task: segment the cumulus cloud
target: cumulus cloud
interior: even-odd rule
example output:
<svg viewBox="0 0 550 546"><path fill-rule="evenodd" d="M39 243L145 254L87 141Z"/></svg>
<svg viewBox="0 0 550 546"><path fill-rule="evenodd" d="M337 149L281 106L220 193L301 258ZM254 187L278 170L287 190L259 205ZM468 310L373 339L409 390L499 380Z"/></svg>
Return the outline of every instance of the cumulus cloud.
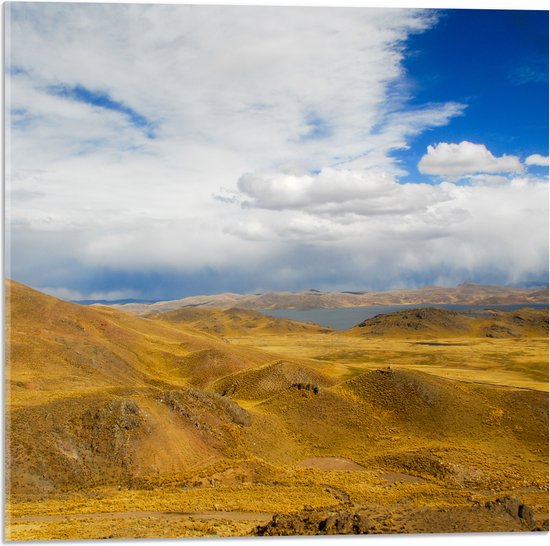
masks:
<svg viewBox="0 0 550 546"><path fill-rule="evenodd" d="M467 112L466 106L452 101L409 107L406 89L403 62L407 37L436 23L433 12L419 10L306 8L66 3L14 3L7 5L7 145L6 183L8 270L17 279L59 295L126 295L162 298L227 290L383 287L408 283L478 279L512 281L547 272L547 184L529 177L506 182L486 177L467 188L449 183L399 184L404 171L391 152L409 147L411 138ZM515 156L495 157L482 146L478 145L468 162L462 157L454 170L479 175L519 172ZM437 147L427 154L441 176L456 177L437 162L442 149Z"/></svg>
<svg viewBox="0 0 550 546"><path fill-rule="evenodd" d="M319 287L330 286L330 279L337 276L339 288L346 289L355 286L399 286L406 277L411 284L428 282L448 284L483 278L494 282L511 283L529 280L543 280L547 270L548 252L548 184L546 180L526 177L516 177L499 181L479 179L474 185L438 184L396 184L393 192L384 188L370 194L364 203L346 202L338 212L325 213L318 205L302 206L300 210L290 207L275 214L269 207L273 202L260 201L266 208L248 208L243 213L261 224L270 234L270 240L283 244L284 258L279 266L271 264L273 273L291 262L298 278L300 272L309 279L317 278ZM375 200L383 197L383 208L372 214L368 199ZM303 255L303 264L294 255ZM293 206L295 201L290 200L286 203ZM313 185L307 176L309 187ZM277 206L282 204L278 197Z"/></svg>
<svg viewBox="0 0 550 546"><path fill-rule="evenodd" d="M548 166L549 164L549 160L548 156L543 156L539 154L532 154L525 159L525 164L531 166Z"/></svg>
<svg viewBox="0 0 550 546"><path fill-rule="evenodd" d="M452 178L456 178L483 173L504 173L521 172L523 168L518 157L513 155L504 155L500 157L495 157L484 144L477 144L467 141L463 141L459 143L439 143L434 146L427 146L427 152L420 160L418 168L421 173L426 174Z"/></svg>
<svg viewBox="0 0 550 546"><path fill-rule="evenodd" d="M302 209L321 206L328 204L340 204L358 200L374 199L396 190L397 186L395 179L384 172L371 173L359 171L337 170L328 168L323 170L317 175L296 175L279 173L275 174L245 174L238 180L238 189L251 200L242 202L244 206L272 209Z"/></svg>
<svg viewBox="0 0 550 546"><path fill-rule="evenodd" d="M238 180L238 188L243 193L239 200L244 208L255 208L273 210L298 210L318 215L339 216L349 214L366 216L383 215L399 215L426 210L430 205L452 199L452 187L449 183L435 186L427 184L400 184L397 179L387 173L374 171L340 170L326 168L316 175L266 174L246 174Z"/></svg>

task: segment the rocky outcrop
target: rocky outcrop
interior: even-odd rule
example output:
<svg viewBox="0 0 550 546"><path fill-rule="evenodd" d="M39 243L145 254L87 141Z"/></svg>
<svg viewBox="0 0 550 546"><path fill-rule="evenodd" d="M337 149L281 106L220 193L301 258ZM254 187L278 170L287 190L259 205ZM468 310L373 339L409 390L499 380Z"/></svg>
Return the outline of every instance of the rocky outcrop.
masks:
<svg viewBox="0 0 550 546"><path fill-rule="evenodd" d="M522 502L518 497L507 496L506 497L498 498L494 501L488 501L485 505L486 508L493 511L498 510L504 511L513 517L518 519L530 529L533 530L538 530L533 510L527 505L522 503Z"/></svg>
<svg viewBox="0 0 550 546"><path fill-rule="evenodd" d="M275 514L270 522L263 526L258 526L253 533L258 536L283 536L306 535L351 535L368 534L372 531L369 519L364 511L351 512L342 510L332 511L306 509L301 512L289 514Z"/></svg>

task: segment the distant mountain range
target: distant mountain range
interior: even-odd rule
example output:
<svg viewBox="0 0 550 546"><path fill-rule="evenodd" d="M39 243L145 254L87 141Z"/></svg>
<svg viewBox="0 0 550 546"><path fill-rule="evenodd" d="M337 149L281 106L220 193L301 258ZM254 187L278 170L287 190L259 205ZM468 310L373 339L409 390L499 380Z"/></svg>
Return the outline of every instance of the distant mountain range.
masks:
<svg viewBox="0 0 550 546"><path fill-rule="evenodd" d="M396 305L405 304L409 305L444 304L493 305L548 303L548 287L519 288L483 285L464 283L454 288L434 287L427 287L416 289L401 289L389 291L349 292L323 292L313 289L300 292L270 292L262 294L245 294L227 293L187 297L182 299L152 303L141 302L121 304L111 304L112 307L139 315L144 315L154 312L166 312L188 307L206 307L227 309L235 307L254 310L273 309L301 309L334 308L382 305Z"/></svg>
<svg viewBox="0 0 550 546"><path fill-rule="evenodd" d="M130 299L110 300L103 299L97 300L93 299L71 300L72 303L83 305L91 305L96 304L103 305L126 304L133 303L148 304L156 302L160 300L148 300L144 299L128 298Z"/></svg>

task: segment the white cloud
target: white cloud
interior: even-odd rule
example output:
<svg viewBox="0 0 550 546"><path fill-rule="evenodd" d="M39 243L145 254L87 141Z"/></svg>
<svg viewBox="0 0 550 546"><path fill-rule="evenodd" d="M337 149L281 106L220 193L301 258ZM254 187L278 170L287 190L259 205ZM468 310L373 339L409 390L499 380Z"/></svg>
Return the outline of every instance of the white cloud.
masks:
<svg viewBox="0 0 550 546"><path fill-rule="evenodd" d="M271 209L306 209L326 205L347 203L359 200L375 199L382 195L393 192L397 189L396 181L386 173L382 172L372 173L357 171L346 171L327 168L322 170L319 175L296 175L279 173L273 174L245 174L238 180L238 189L251 200L242 202L246 206Z"/></svg>
<svg viewBox="0 0 550 546"><path fill-rule="evenodd" d="M435 186L427 184L400 184L396 178L384 172L375 172L351 170L339 170L327 168L322 170L318 175L264 174L247 174L240 178L238 186L242 194L239 200L244 208L255 208L273 210L297 210L319 215L338 216L349 214L365 216L384 215L399 215L426 210L432 204L452 199L452 185L442 184Z"/></svg>
<svg viewBox="0 0 550 546"><path fill-rule="evenodd" d="M484 144L477 144L467 141L463 141L457 144L441 142L434 146L427 146L427 152L421 159L418 165L419 171L424 174L434 175L452 178L456 178L483 173L502 173L521 172L523 168L518 157L511 155L504 155L500 157L495 157Z"/></svg>
<svg viewBox="0 0 550 546"><path fill-rule="evenodd" d="M531 166L548 166L549 164L549 160L548 156L543 156L539 154L532 154L525 159L525 164Z"/></svg>
<svg viewBox="0 0 550 546"><path fill-rule="evenodd" d="M469 182L473 184L491 185L504 184L508 184L510 181L508 177L504 175L492 174L477 174L473 175L469 175L468 178Z"/></svg>
<svg viewBox="0 0 550 546"><path fill-rule="evenodd" d="M137 291L129 290L123 291L119 290L113 291L101 291L83 292L64 288L38 287L41 291L52 296L66 300L98 300L113 301L139 298L139 294Z"/></svg>
<svg viewBox="0 0 550 546"><path fill-rule="evenodd" d="M390 178L383 184L369 186L369 177L360 172L325 171L317 176L287 177L280 181L273 176L265 176L243 186L254 195L255 208L248 208L241 212L251 221L260 225L271 241L279 243L284 251L280 267L292 264L298 279L300 272L309 279L318 277L325 279L337 276L341 289L369 285L398 286L403 284L403 278L417 279L420 284L428 278L435 282L451 284L483 276L497 282L510 283L529 279L533 272L546 270L548 258L548 184L546 180L524 177L498 180L478 178L475 185L437 184L399 184ZM319 196L326 196L331 187L333 191L324 202ZM279 270L271 264L272 275ZM362 191L358 190L362 182L366 183ZM289 181L296 187L288 190Z"/></svg>
<svg viewBox="0 0 550 546"><path fill-rule="evenodd" d="M432 12L414 10L103 4L11 3L7 8L9 70L6 80L8 119L6 179L9 267L15 277L61 295L103 293L120 289L125 294L139 294L150 277L160 286L170 278L179 293L214 290L208 284L213 276L261 289L322 285L343 288L413 282L415 275L434 278L444 269L461 281L479 272L508 281L547 269L546 184L525 178L512 183L485 177L470 188L449 184L400 184L397 177L404 171L391 152L409 147L411 138L465 113L465 105L451 102L408 108L404 82L403 62L405 39L433 24ZM515 156L494 157L482 146L473 154L474 174L518 171ZM56 86L79 87L108 96L120 109L70 99L52 91ZM155 125L153 139L126 112L133 111ZM146 278L140 286L126 287L133 276ZM507 214L492 209L497 202Z"/></svg>
<svg viewBox="0 0 550 546"><path fill-rule="evenodd" d="M54 85L81 86L93 91L101 91L158 124L159 141L179 143L182 148L189 144L216 146L244 159L253 169L296 165L306 168L326 166L334 160L352 158L368 150L373 126L381 124L387 85L401 76L401 39L429 25L428 14L413 10L314 9L205 6L39 5L9 8L16 23L11 26L11 64L26 71L10 79L12 107L41 116L42 131L55 127L55 140L61 145L71 134L76 145L91 138L108 138L110 148L123 146L133 139L161 160L164 150L145 141L140 131L134 131L123 115L49 96L46 90ZM432 109L437 119L446 105L434 105L420 116L426 118L421 124L439 123L430 118ZM318 123L329 128L324 138L309 138ZM42 153L59 151L52 141ZM101 123L90 138L90 122ZM70 120L82 121L78 127Z"/></svg>
<svg viewBox="0 0 550 546"><path fill-rule="evenodd" d="M274 235L272 231L266 227L266 225L257 219L252 219L248 220L239 220L231 225L227 225L224 229L224 233L236 236L244 240L257 241L268 241L273 239Z"/></svg>

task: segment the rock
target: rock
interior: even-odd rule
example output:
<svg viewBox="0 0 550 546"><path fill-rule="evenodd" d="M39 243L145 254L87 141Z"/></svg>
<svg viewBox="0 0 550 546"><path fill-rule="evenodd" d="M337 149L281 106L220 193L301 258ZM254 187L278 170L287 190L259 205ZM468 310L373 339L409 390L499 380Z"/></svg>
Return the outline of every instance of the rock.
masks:
<svg viewBox="0 0 550 546"><path fill-rule="evenodd" d="M522 501L517 497L507 496L505 497L498 498L494 501L488 501L485 505L487 509L494 510L500 508L513 517L519 519L528 527L533 530L536 530L537 526L533 510L527 505L522 503Z"/></svg>
<svg viewBox="0 0 550 546"><path fill-rule="evenodd" d="M522 505L521 500L516 497L504 497L496 499L496 503L502 505L506 512L507 512L514 517L519 517L520 509Z"/></svg>
<svg viewBox="0 0 550 546"><path fill-rule="evenodd" d="M282 536L305 535L330 535L367 534L371 532L372 527L366 513L362 511L354 512L339 510L334 512L306 509L299 513L289 514L275 514L267 525L257 527L252 533L258 536Z"/></svg>
<svg viewBox="0 0 550 546"><path fill-rule="evenodd" d="M368 534L371 527L370 522L365 511L359 511L354 514L353 519L353 528L354 534Z"/></svg>
<svg viewBox="0 0 550 546"><path fill-rule="evenodd" d="M521 504L519 508L518 515L530 528L536 527L536 523L533 511L528 505Z"/></svg>

